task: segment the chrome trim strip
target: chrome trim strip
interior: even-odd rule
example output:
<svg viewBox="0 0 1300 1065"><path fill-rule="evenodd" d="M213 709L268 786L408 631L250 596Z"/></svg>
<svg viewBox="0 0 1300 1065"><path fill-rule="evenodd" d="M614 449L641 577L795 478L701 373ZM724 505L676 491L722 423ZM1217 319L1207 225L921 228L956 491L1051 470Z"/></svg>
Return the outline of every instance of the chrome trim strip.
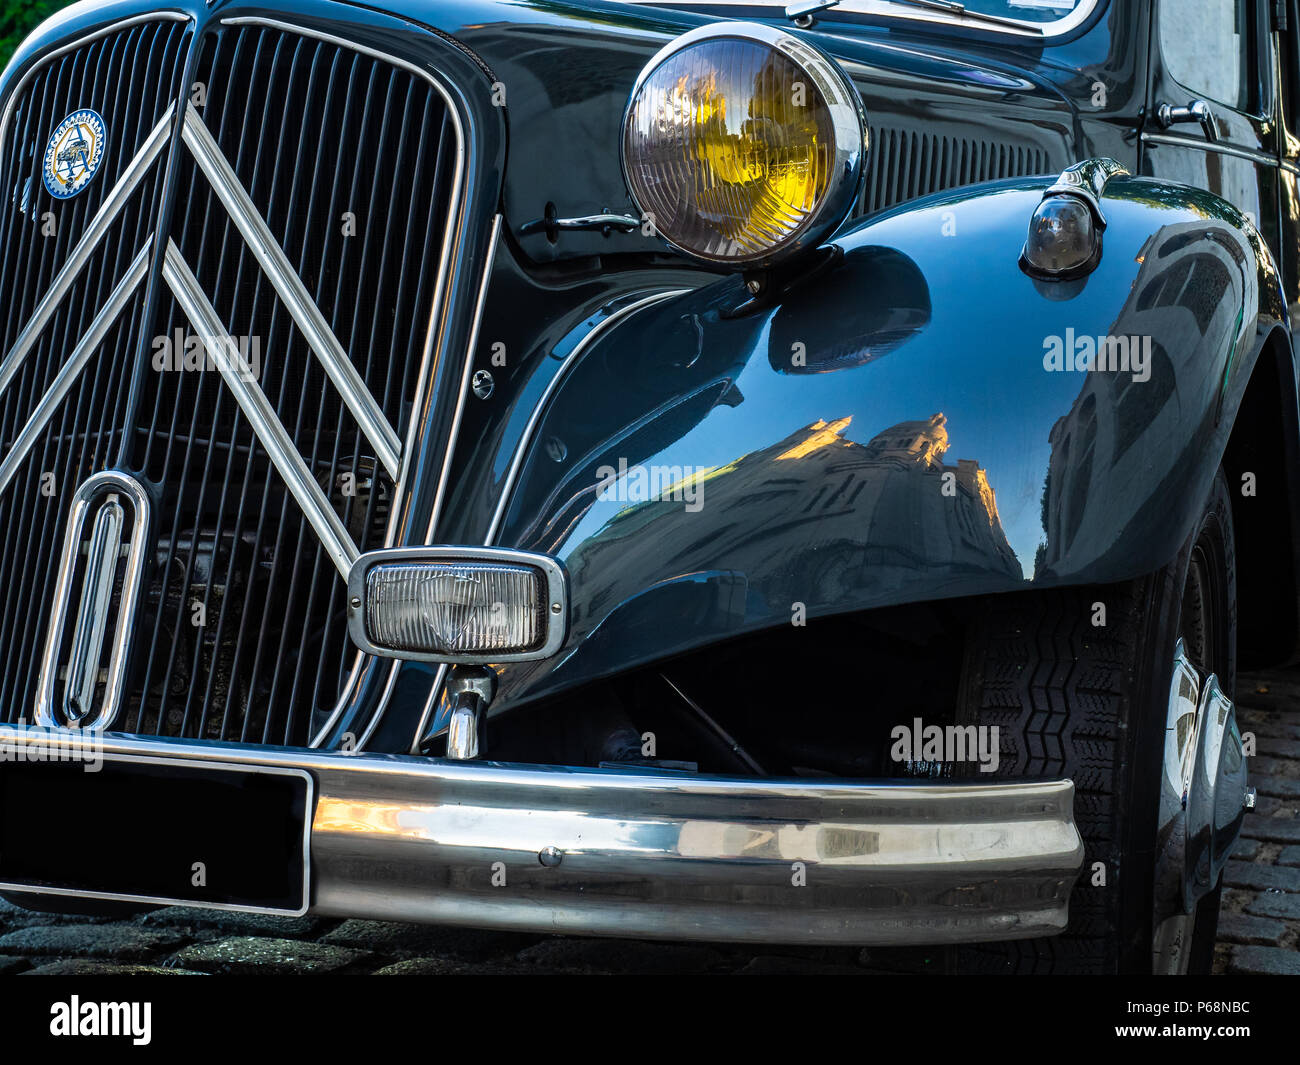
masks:
<svg viewBox="0 0 1300 1065"><path fill-rule="evenodd" d="M885 0L849 0L835 5L842 12L888 18L902 23L916 22L958 29L968 29L997 34L1017 40L1028 40L1039 44L1048 43L1073 31L1093 14L1100 0L1082 0L1071 12L1052 22L1038 23L1008 18L1007 24L995 24L970 17L963 18L956 10L947 11L939 8L908 7ZM692 6L723 7L755 7L766 13L769 9L784 15L788 0L764 0L756 4L747 4L742 0L692 0ZM629 3L653 6L662 0L624 0Z"/></svg>
<svg viewBox="0 0 1300 1065"><path fill-rule="evenodd" d="M933 783L750 778L449 761L437 759L104 737L105 757L129 755L206 763L306 770L319 788L310 841L314 888L313 914L525 930L662 938L807 943L943 943L1032 937L1059 933L1067 923L1069 894L1084 860L1084 847L1073 816L1072 782ZM487 874L495 862L505 863L509 880L498 888ZM791 887L796 862L804 868L807 886ZM560 862L539 863L543 851ZM6 726L0 739L21 733Z"/></svg>
<svg viewBox="0 0 1300 1065"><path fill-rule="evenodd" d="M117 183L109 193L35 309L31 318L0 365L0 394L8 387L26 357L78 276L145 173L170 139L170 126L174 110L174 103L156 125Z"/></svg>
<svg viewBox="0 0 1300 1065"><path fill-rule="evenodd" d="M494 217L485 261L481 277L470 334L468 341L454 415L424 542L432 545L443 502L463 413L466 403L490 278L499 239L502 217L499 213Z"/></svg>
<svg viewBox="0 0 1300 1065"><path fill-rule="evenodd" d="M153 240L151 236L129 266L125 275L115 288L36 406L0 465L0 491L4 490L19 468L37 437L139 285L147 275Z"/></svg>
<svg viewBox="0 0 1300 1065"><path fill-rule="evenodd" d="M119 471L109 470L93 475L77 488L69 516L63 551L55 585L51 617L38 680L37 699L33 717L37 725L56 728L59 724L54 701L54 684L57 673L57 659L67 618L73 572L80 556L81 531L90 502L103 488L126 495L133 509L132 538L124 574L117 623L114 630L103 705L93 717L82 719L79 727L100 729L112 724L119 710L124 689L127 653L134 628L132 622L143 573L150 508L150 501L139 482Z"/></svg>
<svg viewBox="0 0 1300 1065"><path fill-rule="evenodd" d="M638 310L691 291L691 289L672 289L649 295L626 306L611 314L593 327L564 359L547 385L522 433L501 491L501 495L485 539L485 547L494 545L534 433L553 395L566 375L585 351L605 332Z"/></svg>
<svg viewBox="0 0 1300 1065"><path fill-rule="evenodd" d="M78 722L90 713L97 684L99 663L102 652L113 585L121 545L125 511L115 494L109 496L96 515L90 538L87 569L83 579L82 592L75 622L64 690L64 714L69 722Z"/></svg>
<svg viewBox="0 0 1300 1065"><path fill-rule="evenodd" d="M191 322L203 331L200 338L267 451L269 456L345 581L359 552L330 502L318 485L259 385L230 365L232 358L238 358L238 348L226 333L217 314L174 242L169 239L162 274Z"/></svg>
<svg viewBox="0 0 1300 1065"><path fill-rule="evenodd" d="M1186 137L1160 133L1144 132L1140 135L1144 142L1182 147L1194 150L1226 155L1244 159L1263 165L1279 166L1279 158L1269 154L1218 142L1210 142L1200 138Z"/></svg>
<svg viewBox="0 0 1300 1065"><path fill-rule="evenodd" d="M394 479L398 477L400 441L378 404L239 181L191 102L187 105L182 130L182 138L268 278L337 389L344 404L357 420L360 430L373 447L379 460Z"/></svg>
<svg viewBox="0 0 1300 1065"><path fill-rule="evenodd" d="M563 359L535 405L516 446L483 546L494 546L525 457L531 445L534 434L552 397L569 371L586 350L606 331L639 310L690 291L692 289L672 289L648 295L618 309L592 327ZM423 743L435 733L428 731L439 704L447 670L445 665L439 669L412 739L411 754L418 754ZM376 723L386 707L381 707L374 716Z"/></svg>

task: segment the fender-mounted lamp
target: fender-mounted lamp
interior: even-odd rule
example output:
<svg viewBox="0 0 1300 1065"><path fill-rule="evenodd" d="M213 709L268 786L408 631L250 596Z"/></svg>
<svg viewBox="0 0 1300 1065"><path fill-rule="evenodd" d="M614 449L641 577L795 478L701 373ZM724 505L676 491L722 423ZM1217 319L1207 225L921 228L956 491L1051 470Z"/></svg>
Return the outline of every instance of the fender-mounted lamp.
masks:
<svg viewBox="0 0 1300 1065"><path fill-rule="evenodd" d="M1033 277L1044 280L1073 280L1089 274L1101 260L1102 235L1107 223L1100 206L1106 183L1114 176L1129 173L1121 164L1110 158L1094 158L1076 164L1062 172L1055 183L1046 190L1032 217L1020 260L1021 270Z"/></svg>

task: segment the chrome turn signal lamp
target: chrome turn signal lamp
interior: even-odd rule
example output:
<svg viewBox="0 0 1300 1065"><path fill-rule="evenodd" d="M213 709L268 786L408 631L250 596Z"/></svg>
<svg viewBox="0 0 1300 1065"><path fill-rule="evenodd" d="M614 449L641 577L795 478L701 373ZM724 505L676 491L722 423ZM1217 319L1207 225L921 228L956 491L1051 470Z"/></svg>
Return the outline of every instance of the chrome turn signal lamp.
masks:
<svg viewBox="0 0 1300 1065"><path fill-rule="evenodd" d="M1106 184L1111 178L1129 172L1112 158L1085 160L1066 169L1045 192L1031 219L1020 262L1023 270L1031 276L1043 280L1074 280L1090 272L1099 264L1102 248L1102 233L1107 224L1100 205Z"/></svg>
<svg viewBox="0 0 1300 1065"><path fill-rule="evenodd" d="M844 220L861 187L867 135L860 97L836 61L798 36L772 27L740 21L704 26L674 40L651 59L635 83L623 121L621 156L625 179L634 203L661 238L683 254L711 265L751 270L768 267L800 250L816 246Z"/></svg>
<svg viewBox="0 0 1300 1065"><path fill-rule="evenodd" d="M560 564L551 556L503 549L436 546L386 549L363 554L353 565L348 582L348 625L352 641L365 652L381 656L432 662L482 664L540 659L552 656L563 642L567 621L566 577Z"/></svg>

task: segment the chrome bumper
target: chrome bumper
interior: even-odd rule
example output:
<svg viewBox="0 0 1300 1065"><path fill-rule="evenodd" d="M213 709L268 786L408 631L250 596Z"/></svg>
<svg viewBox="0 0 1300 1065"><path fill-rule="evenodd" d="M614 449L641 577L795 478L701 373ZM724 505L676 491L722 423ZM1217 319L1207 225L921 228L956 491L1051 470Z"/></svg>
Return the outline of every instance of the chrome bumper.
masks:
<svg viewBox="0 0 1300 1065"><path fill-rule="evenodd" d="M139 740L108 735L103 753L306 769L316 779L318 796L311 833L313 914L546 932L773 943L922 944L1021 938L1059 933L1066 925L1069 893L1083 862L1083 845L1072 816L1072 782L943 785L754 779L451 762L420 758Z"/></svg>

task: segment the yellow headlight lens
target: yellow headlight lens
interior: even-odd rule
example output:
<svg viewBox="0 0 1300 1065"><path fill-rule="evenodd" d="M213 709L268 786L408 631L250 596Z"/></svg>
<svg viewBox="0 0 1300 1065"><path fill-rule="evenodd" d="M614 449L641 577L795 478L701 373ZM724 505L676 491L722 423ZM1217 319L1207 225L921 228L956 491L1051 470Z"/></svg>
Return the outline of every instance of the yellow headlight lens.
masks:
<svg viewBox="0 0 1300 1065"><path fill-rule="evenodd" d="M841 195L846 179L856 186L862 147L861 119L848 81L811 70L768 42L718 35L686 45L653 62L632 96L624 126L624 167L633 198L662 236L686 253L714 262L752 263L768 260L807 231ZM789 37L829 69L831 61Z"/></svg>

